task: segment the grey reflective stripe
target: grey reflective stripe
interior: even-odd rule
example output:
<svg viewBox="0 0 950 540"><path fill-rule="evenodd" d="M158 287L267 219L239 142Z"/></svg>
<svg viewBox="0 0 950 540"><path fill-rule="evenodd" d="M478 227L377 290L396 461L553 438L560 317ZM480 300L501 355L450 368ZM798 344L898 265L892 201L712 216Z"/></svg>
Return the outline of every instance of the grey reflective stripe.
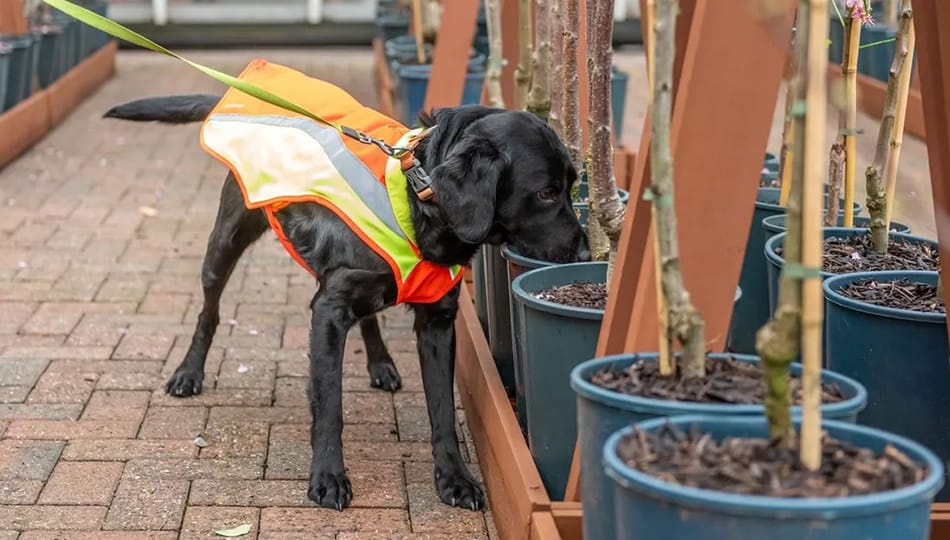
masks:
<svg viewBox="0 0 950 540"><path fill-rule="evenodd" d="M315 139L329 156L335 167L359 197L387 227L401 238L407 239L395 217L386 187L363 162L349 151L341 140L339 132L333 128L319 124L308 118L292 118L273 115L256 116L225 113L217 113L208 118L213 121L254 123L300 129Z"/></svg>

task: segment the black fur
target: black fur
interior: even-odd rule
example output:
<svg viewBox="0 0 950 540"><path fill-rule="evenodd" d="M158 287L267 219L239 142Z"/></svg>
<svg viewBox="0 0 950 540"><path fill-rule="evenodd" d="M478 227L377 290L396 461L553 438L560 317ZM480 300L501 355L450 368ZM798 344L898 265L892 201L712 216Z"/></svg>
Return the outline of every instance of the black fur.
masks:
<svg viewBox="0 0 950 540"><path fill-rule="evenodd" d="M415 152L433 180L435 201L422 202L410 190L411 216L420 250L427 259L443 265L467 264L481 244L509 242L527 256L559 262L589 260L587 238L572 209L569 191L578 176L561 141L546 124L531 114L474 106L441 109L420 119L423 126L438 125ZM287 235L318 277L319 288L311 303L312 315L309 394L312 417L311 444L313 452L308 496L322 506L343 509L351 501L351 487L345 471L342 450L342 363L346 334L358 322L365 343L371 386L393 391L401 387L401 379L381 337L375 313L395 303L396 287L390 267L331 211L316 203L294 203L276 214ZM460 458L454 412L455 321L459 291L458 286L436 303L409 305L415 315L414 327L432 433L435 486L443 503L473 509L484 507L484 495ZM217 219L209 239L202 272L204 303L188 353L165 387L174 396L189 396L201 392L205 359L219 321L219 299L231 272L243 251L269 228L261 210L247 211L233 175L229 174L223 185ZM150 98L120 105L107 113L108 117L176 123L201 120L218 100L212 96L177 96L168 98Z"/></svg>

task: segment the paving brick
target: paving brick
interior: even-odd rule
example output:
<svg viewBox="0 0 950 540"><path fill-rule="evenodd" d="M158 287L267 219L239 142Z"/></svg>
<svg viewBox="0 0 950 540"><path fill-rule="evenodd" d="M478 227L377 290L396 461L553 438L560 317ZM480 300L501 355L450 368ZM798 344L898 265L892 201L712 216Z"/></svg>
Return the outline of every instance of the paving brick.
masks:
<svg viewBox="0 0 950 540"><path fill-rule="evenodd" d="M108 508L100 506L31 506L11 505L9 506L0 506L0 522L5 526L20 530L25 530L29 529L67 531L82 530L91 531L98 530Z"/></svg>
<svg viewBox="0 0 950 540"><path fill-rule="evenodd" d="M94 372L102 375L112 373L127 373L131 372L152 373L159 374L163 364L159 361L140 361L94 360L63 359L50 361L48 371L73 371Z"/></svg>
<svg viewBox="0 0 950 540"><path fill-rule="evenodd" d="M141 422L148 406L150 393L145 391L101 390L97 390L92 395L82 415L82 420L121 420Z"/></svg>
<svg viewBox="0 0 950 540"><path fill-rule="evenodd" d="M426 485L415 483L411 483L406 486L409 498L409 511L413 532L449 533L454 536L475 533L487 537L484 515L480 512L449 506L440 501L432 484Z"/></svg>
<svg viewBox="0 0 950 540"><path fill-rule="evenodd" d="M91 421L83 420L79 421L61 420L15 420L10 423L5 433L6 437L16 439L36 439L59 440L88 439L105 439L110 438L121 439L134 437L139 427L139 421Z"/></svg>
<svg viewBox="0 0 950 540"><path fill-rule="evenodd" d="M356 532L361 531L379 534L410 531L408 517L406 510L388 509L364 509L352 508L342 512L331 509L315 507L307 508L265 508L261 509L260 530L267 533L282 532Z"/></svg>
<svg viewBox="0 0 950 540"><path fill-rule="evenodd" d="M229 529L244 525L250 525L251 529L247 535L235 537L249 539L256 538L260 511L256 508L189 506L185 513L180 540L198 540L203 539L214 540L223 538L213 532L216 530ZM194 505L194 500L189 502Z"/></svg>
<svg viewBox="0 0 950 540"><path fill-rule="evenodd" d="M111 372L100 375L96 387L97 390L146 390L151 391L164 386L165 378L156 373L126 372Z"/></svg>
<svg viewBox="0 0 950 540"><path fill-rule="evenodd" d="M196 457L198 453L198 447L194 445L192 441L151 439L151 440L92 439L88 440L71 440L63 452L63 460L86 461L106 460L115 461L124 461L142 458L185 458Z"/></svg>
<svg viewBox="0 0 950 540"><path fill-rule="evenodd" d="M339 536L331 532L323 533L301 532L297 532L279 531L275 532L267 531L262 531L258 536L258 540L335 540ZM379 538L378 535L373 538Z"/></svg>
<svg viewBox="0 0 950 540"><path fill-rule="evenodd" d="M35 387L30 394L27 401L31 403L85 403L91 395L97 379L97 374L78 372L48 372L41 376Z"/></svg>
<svg viewBox="0 0 950 540"><path fill-rule="evenodd" d="M26 357L18 358L12 357L5 359L0 359L0 386L25 386L32 387L39 378L49 363L47 359L36 357Z"/></svg>
<svg viewBox="0 0 950 540"><path fill-rule="evenodd" d="M221 365L216 384L216 389L237 388L252 388L269 389L273 388L277 367L275 362L259 361L260 362L247 361L225 360Z"/></svg>
<svg viewBox="0 0 950 540"><path fill-rule="evenodd" d="M267 453L268 446L269 426L266 422L209 422L204 432L204 436L209 445L199 451L202 459L216 459L242 457L253 458L263 461Z"/></svg>
<svg viewBox="0 0 950 540"><path fill-rule="evenodd" d="M49 476L63 449L64 443L57 441L18 441L6 439L8 440L0 440L0 479L27 480L45 481Z"/></svg>
<svg viewBox="0 0 950 540"><path fill-rule="evenodd" d="M209 419L216 422L243 421L276 423L301 423L310 421L310 413L304 408L278 407L237 407L222 406L222 407L212 407Z"/></svg>
<svg viewBox="0 0 950 540"><path fill-rule="evenodd" d="M189 487L188 482L182 480L138 478L125 474L121 480L103 526L107 530L175 530L179 528Z"/></svg>
<svg viewBox="0 0 950 540"><path fill-rule="evenodd" d="M16 540L19 535L19 531L5 530L0 530L0 540Z"/></svg>
<svg viewBox="0 0 950 540"><path fill-rule="evenodd" d="M277 480L253 480L249 481L233 480L200 480L193 481L189 500L189 504L219 506L253 506L257 507L280 506L302 506L309 507L314 504L307 498L307 481Z"/></svg>
<svg viewBox="0 0 950 540"><path fill-rule="evenodd" d="M67 531L24 531L17 540L175 540L179 537L175 531L101 531L89 532Z"/></svg>
<svg viewBox="0 0 950 540"><path fill-rule="evenodd" d="M32 419L59 420L74 420L78 418L82 411L83 405L79 403L72 404L18 403L11 404L0 404L0 418L15 420Z"/></svg>
<svg viewBox="0 0 950 540"><path fill-rule="evenodd" d="M155 459L145 458L130 460L126 466L126 473L129 477L178 480L212 479L225 480L255 480L263 477L263 461L252 458L207 459Z"/></svg>
<svg viewBox="0 0 950 540"><path fill-rule="evenodd" d="M56 466L39 499L39 504L82 504L107 506L112 499L113 493L123 471L123 464L116 462L71 462L63 461Z"/></svg>
<svg viewBox="0 0 950 540"><path fill-rule="evenodd" d="M85 316L72 331L66 341L66 345L72 346L89 347L107 347L114 348L122 338L126 331L126 325L112 322L107 322L95 319Z"/></svg>
<svg viewBox="0 0 950 540"><path fill-rule="evenodd" d="M36 480L5 480L0 483L0 504L15 505L24 505L33 504L36 500L43 486L43 482Z"/></svg>
<svg viewBox="0 0 950 540"><path fill-rule="evenodd" d="M174 337L157 335L150 336L138 335L131 335L125 334L122 339L112 358L118 360L166 360L174 342Z"/></svg>
<svg viewBox="0 0 950 540"><path fill-rule="evenodd" d="M25 401L31 389L29 386L0 386L0 403L21 403Z"/></svg>
<svg viewBox="0 0 950 540"><path fill-rule="evenodd" d="M398 432L400 441L429 441L431 438L431 429L427 409L424 407L397 407L396 410Z"/></svg>
<svg viewBox="0 0 950 540"><path fill-rule="evenodd" d="M126 301L133 301L137 302L144 297L148 289L148 285L147 281L142 279L141 275L129 274L113 274L108 277L98 291L95 297L97 301L113 302Z"/></svg>
<svg viewBox="0 0 950 540"><path fill-rule="evenodd" d="M52 346L16 346L9 347L0 355L0 359L12 359L31 358L36 359L59 360L71 359L76 360L103 360L108 359L112 352L112 347L80 347L62 346L58 347Z"/></svg>
<svg viewBox="0 0 950 540"><path fill-rule="evenodd" d="M183 398L169 395L164 392L164 381L161 388L154 391L151 398L151 406L174 407L214 407L247 408L268 407L272 401L270 389L212 389L207 386L209 379L206 374L204 389L200 395Z"/></svg>
<svg viewBox="0 0 950 540"><path fill-rule="evenodd" d="M203 432L208 413L207 409L203 407L151 407L148 411L139 434L139 438L180 439L193 439Z"/></svg>
<svg viewBox="0 0 950 540"><path fill-rule="evenodd" d="M0 313L4 313L4 317L0 319L0 334L15 334L22 325L31 317L38 307L37 303L31 302L0 302Z"/></svg>
<svg viewBox="0 0 950 540"><path fill-rule="evenodd" d="M447 534L433 533L400 533L387 536L387 540L488 540L488 536L484 534L472 532L466 532L462 533ZM376 540L378 537L377 533L369 533L360 532L356 533L341 533L337 535L336 540Z"/></svg>
<svg viewBox="0 0 950 540"><path fill-rule="evenodd" d="M179 319L183 318L188 305L190 301L191 295L187 294L148 293L141 302L138 312L144 314L157 314L173 316Z"/></svg>

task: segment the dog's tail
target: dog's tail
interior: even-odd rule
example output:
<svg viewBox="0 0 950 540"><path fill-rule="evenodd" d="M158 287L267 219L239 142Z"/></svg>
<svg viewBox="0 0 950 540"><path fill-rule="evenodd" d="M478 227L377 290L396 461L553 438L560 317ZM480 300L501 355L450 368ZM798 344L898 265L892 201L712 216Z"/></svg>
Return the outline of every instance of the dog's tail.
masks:
<svg viewBox="0 0 950 540"><path fill-rule="evenodd" d="M104 117L144 122L151 121L173 124L180 124L203 121L222 97L206 94L187 94L145 98L128 102L115 106L105 113Z"/></svg>

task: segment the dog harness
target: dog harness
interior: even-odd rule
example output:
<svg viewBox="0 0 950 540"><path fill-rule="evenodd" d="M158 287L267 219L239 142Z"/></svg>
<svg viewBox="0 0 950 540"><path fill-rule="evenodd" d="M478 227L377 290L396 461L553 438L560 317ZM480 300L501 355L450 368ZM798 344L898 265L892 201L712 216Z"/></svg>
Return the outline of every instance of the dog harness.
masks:
<svg viewBox="0 0 950 540"><path fill-rule="evenodd" d="M458 283L462 275L462 266L446 267L423 259L416 243L410 215L407 179L400 158L387 155L378 147L355 138L341 137L341 131L230 88L202 124L200 134L201 147L229 168L237 179L247 208L264 210L271 227L288 253L311 274L316 275L286 236L274 213L293 203L311 202L320 204L332 211L392 268L398 291L396 303L431 303L439 300ZM357 129L373 139L395 147L406 147L423 129L411 130L379 112L364 106L341 88L286 67L259 59L248 64L239 78L286 98L329 121Z"/></svg>

